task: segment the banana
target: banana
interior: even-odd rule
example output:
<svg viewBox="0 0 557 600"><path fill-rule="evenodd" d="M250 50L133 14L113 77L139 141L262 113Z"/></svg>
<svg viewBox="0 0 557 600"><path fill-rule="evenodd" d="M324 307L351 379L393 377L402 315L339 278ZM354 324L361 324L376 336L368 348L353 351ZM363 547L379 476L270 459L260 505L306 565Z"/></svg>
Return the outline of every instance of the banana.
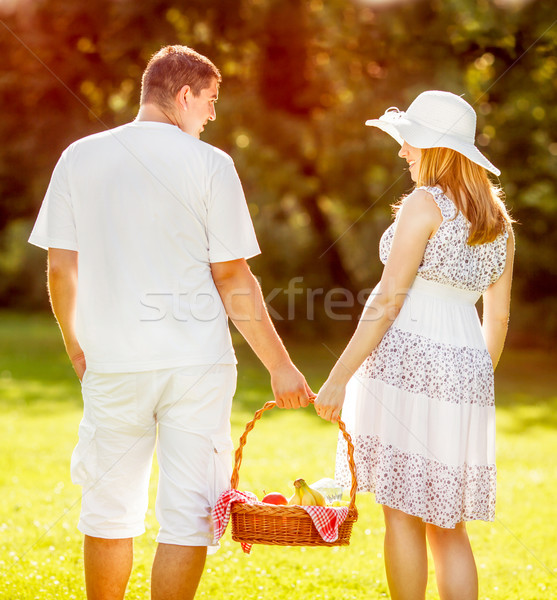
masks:
<svg viewBox="0 0 557 600"><path fill-rule="evenodd" d="M302 503L302 498L300 488L296 487L295 490L294 494L290 497L288 501L288 505L296 505L300 506Z"/></svg>
<svg viewBox="0 0 557 600"><path fill-rule="evenodd" d="M290 504L298 504L304 506L316 505L319 506L326 506L326 502L322 494L308 486L306 482L302 479L297 479L294 483L294 487L296 488L296 492L289 503ZM299 501L293 501L297 492L299 495Z"/></svg>

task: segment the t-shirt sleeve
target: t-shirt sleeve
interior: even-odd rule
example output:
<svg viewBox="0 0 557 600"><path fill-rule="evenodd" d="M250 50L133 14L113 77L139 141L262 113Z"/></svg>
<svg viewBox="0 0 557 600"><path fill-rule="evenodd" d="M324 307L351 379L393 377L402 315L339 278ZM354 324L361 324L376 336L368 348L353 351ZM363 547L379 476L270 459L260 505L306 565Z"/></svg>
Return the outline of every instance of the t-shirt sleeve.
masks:
<svg viewBox="0 0 557 600"><path fill-rule="evenodd" d="M208 224L209 262L222 262L252 257L260 253L260 250L239 177L233 164L233 162L217 170L212 177L208 205Z"/></svg>
<svg viewBox="0 0 557 600"><path fill-rule="evenodd" d="M29 239L29 243L45 249L56 248L78 251L78 247L74 214L71 200L67 169L67 155L65 151L60 158L54 170L44 199Z"/></svg>

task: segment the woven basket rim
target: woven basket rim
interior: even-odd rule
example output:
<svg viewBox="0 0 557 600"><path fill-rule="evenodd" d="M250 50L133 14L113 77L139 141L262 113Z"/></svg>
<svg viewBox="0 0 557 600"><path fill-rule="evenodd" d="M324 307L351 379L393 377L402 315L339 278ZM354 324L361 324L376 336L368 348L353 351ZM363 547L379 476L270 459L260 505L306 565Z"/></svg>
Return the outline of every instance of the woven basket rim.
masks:
<svg viewBox="0 0 557 600"><path fill-rule="evenodd" d="M311 516L300 505L277 505L263 506L260 504L254 504L238 502L233 502L231 506L231 511L239 513L252 513L263 518L267 516L286 516L307 517L311 519ZM355 507L346 506L348 510L347 518L351 517L358 514L357 508ZM325 507L328 508L343 508L341 507Z"/></svg>

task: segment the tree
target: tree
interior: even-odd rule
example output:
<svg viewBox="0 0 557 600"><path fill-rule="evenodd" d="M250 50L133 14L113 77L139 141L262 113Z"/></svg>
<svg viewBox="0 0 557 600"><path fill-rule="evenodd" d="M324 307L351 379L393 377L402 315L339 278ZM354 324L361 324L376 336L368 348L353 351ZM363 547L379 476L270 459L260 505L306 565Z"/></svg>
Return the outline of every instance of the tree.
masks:
<svg viewBox="0 0 557 600"><path fill-rule="evenodd" d="M382 268L377 259L378 238L390 219L390 205L412 186L397 160L394 141L362 127L365 119L380 115L392 104L404 109L424 89L446 89L464 95L478 111L478 142L503 173L500 179L519 224L516 284L520 330L529 331L543 318L544 335L557 333L557 317L552 299L557 289L556 196L557 140L557 109L555 105L557 28L552 0L540 0L520 6L465 0L399 2L392 4L338 0L190 0L186 3L158 0L103 0L93 3L82 0L20 0L13 12L4 15L0 50L6 59L0 70L1 136L5 142L0 149L0 229L4 232L0 255L0 303L21 305L21 298L29 298L29 282L45 268L37 254L23 250L26 230L34 217L54 165L62 149L75 138L133 119L137 110L140 74L150 55L165 43L187 43L211 58L221 69L224 77L216 122L208 129L206 139L232 154L243 181L264 252L254 265L277 313L285 318L292 299L282 291L292 277L303 276L302 288L322 289L313 317L336 328L343 323L328 320L322 298L333 287L346 288L353 295L376 282ZM298 321L281 323L298 331L307 312L307 294L296 296ZM339 311L351 317L362 308L358 304Z"/></svg>

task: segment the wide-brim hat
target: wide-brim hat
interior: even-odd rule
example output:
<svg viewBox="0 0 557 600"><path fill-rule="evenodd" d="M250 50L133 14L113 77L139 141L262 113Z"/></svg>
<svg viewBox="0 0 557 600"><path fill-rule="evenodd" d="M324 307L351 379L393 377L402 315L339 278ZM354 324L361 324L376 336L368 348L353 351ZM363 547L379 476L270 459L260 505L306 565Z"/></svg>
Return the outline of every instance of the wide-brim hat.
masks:
<svg viewBox="0 0 557 600"><path fill-rule="evenodd" d="M474 162L497 176L501 173L475 146L476 114L471 105L462 98L449 92L439 91L426 91L419 95L410 105L406 112L401 111L395 107L389 108L380 118L366 121L365 125L377 127L389 134L401 145L406 141L410 145L419 149L442 147L452 149L462 154Z"/></svg>

